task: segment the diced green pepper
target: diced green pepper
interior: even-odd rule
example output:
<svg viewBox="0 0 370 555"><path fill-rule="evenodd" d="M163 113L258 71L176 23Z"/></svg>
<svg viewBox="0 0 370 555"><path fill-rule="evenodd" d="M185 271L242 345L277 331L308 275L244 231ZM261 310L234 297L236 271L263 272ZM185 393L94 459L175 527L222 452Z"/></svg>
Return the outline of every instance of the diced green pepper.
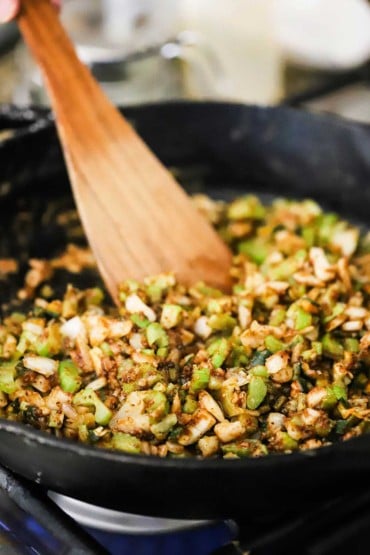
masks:
<svg viewBox="0 0 370 555"><path fill-rule="evenodd" d="M255 410L263 401L267 393L267 387L264 380L259 376L253 376L250 381L248 389L247 402L247 407L252 410Z"/></svg>
<svg viewBox="0 0 370 555"><path fill-rule="evenodd" d="M112 417L112 412L106 406L99 398L94 390L87 388L83 390L76 393L73 399L73 404L96 408L95 409L95 420L97 424L103 425L107 425Z"/></svg>
<svg viewBox="0 0 370 555"><path fill-rule="evenodd" d="M79 370L72 360L68 360L60 361L59 365L58 370L59 379L61 388L66 392L71 393L76 393L80 388L82 383L82 379L79 374Z"/></svg>

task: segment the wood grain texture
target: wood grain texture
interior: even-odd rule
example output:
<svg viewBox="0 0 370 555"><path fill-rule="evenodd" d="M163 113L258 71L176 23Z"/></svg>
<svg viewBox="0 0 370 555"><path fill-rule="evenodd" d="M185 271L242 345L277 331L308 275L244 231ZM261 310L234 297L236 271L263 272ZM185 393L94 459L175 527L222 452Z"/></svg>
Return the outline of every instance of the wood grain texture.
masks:
<svg viewBox="0 0 370 555"><path fill-rule="evenodd" d="M117 299L117 284L127 278L139 279L165 271L174 271L181 282L187 284L202 280L222 289L229 288L230 252L213 229L199 214L183 190L107 98L89 71L78 59L73 46L63 28L54 9L47 0L22 0L22 8L18 20L22 34L42 70L51 101L76 202L88 240L96 258L101 274L112 297Z"/></svg>

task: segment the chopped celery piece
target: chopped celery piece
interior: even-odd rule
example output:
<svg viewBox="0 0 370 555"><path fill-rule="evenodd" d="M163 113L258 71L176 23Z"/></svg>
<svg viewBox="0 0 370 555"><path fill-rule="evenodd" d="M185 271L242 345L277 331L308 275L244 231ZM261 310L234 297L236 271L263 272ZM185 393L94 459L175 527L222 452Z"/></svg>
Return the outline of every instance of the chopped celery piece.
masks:
<svg viewBox="0 0 370 555"><path fill-rule="evenodd" d="M187 414L193 414L198 407L198 405L197 401L194 396L190 395L187 395L183 406L183 412Z"/></svg>
<svg viewBox="0 0 370 555"><path fill-rule="evenodd" d="M345 338L344 341L344 349L347 351L354 353L358 353L359 351L359 342L357 339L353 338Z"/></svg>
<svg viewBox="0 0 370 555"><path fill-rule="evenodd" d="M159 391L154 390L150 390L145 392L145 396L144 401L147 414L148 413L154 415L156 419L161 418L168 413L169 408L169 404L167 398L165 394Z"/></svg>
<svg viewBox="0 0 370 555"><path fill-rule="evenodd" d="M160 348L164 348L168 347L168 335L160 324L156 322L152 322L146 329L146 335L149 345L151 346L155 344Z"/></svg>
<svg viewBox="0 0 370 555"><path fill-rule="evenodd" d="M153 424L150 429L157 439L162 440L165 438L170 431L177 423L177 416L174 414L167 414L162 420L157 423Z"/></svg>
<svg viewBox="0 0 370 555"><path fill-rule="evenodd" d="M141 441L136 437L132 435L125 433L118 432L113 434L111 442L113 448L122 451L133 454L141 452Z"/></svg>
<svg viewBox="0 0 370 555"><path fill-rule="evenodd" d="M298 269L299 263L295 258L291 257L284 260L278 264L268 269L268 273L269 277L274 280L285 280L291 277Z"/></svg>
<svg viewBox="0 0 370 555"><path fill-rule="evenodd" d="M130 318L133 323L140 328L147 328L150 323L150 321L146 318L136 313L137 314L131 314Z"/></svg>
<svg viewBox="0 0 370 555"><path fill-rule="evenodd" d="M160 323L166 329L170 329L176 326L181 322L182 312L182 307L178 305L174 304L164 304L163 306Z"/></svg>
<svg viewBox="0 0 370 555"><path fill-rule="evenodd" d="M221 446L222 452L225 454L231 454L235 455L239 457L248 457L254 455L252 454L264 455L268 454L267 447L259 441L255 439L246 439L226 444Z"/></svg>
<svg viewBox="0 0 370 555"><path fill-rule="evenodd" d="M325 334L322 339L322 343L323 353L327 356L331 358L337 359L342 357L344 353L344 349L340 342L334 338L331 334Z"/></svg>
<svg viewBox="0 0 370 555"><path fill-rule="evenodd" d="M249 239L238 243L238 252L247 256L254 262L259 265L262 264L267 257L269 252L269 248L265 240L258 237L257 238Z"/></svg>
<svg viewBox="0 0 370 555"><path fill-rule="evenodd" d="M301 307L297 307L295 315L295 329L299 331L311 325L312 323L312 315L301 308Z"/></svg>
<svg viewBox="0 0 370 555"><path fill-rule="evenodd" d="M95 287L88 290L87 289L86 296L86 300L88 305L93 305L98 306L103 302L104 298L104 293L102 289L98 287Z"/></svg>
<svg viewBox="0 0 370 555"><path fill-rule="evenodd" d="M190 389L192 392L196 392L206 388L208 385L210 377L210 369L205 367L194 367L192 377L190 384Z"/></svg>
<svg viewBox="0 0 370 555"><path fill-rule="evenodd" d="M312 247L313 246L315 241L316 231L314 227L309 226L305 226L302 230L302 236L306 243L308 247Z"/></svg>
<svg viewBox="0 0 370 555"><path fill-rule="evenodd" d="M156 303L161 301L163 290L160 286L155 283L151 284L147 287L147 294L149 295L151 302Z"/></svg>
<svg viewBox="0 0 370 555"><path fill-rule="evenodd" d="M277 439L281 444L284 450L287 450L292 451L298 449L298 442L295 440L286 432L279 430L276 434Z"/></svg>
<svg viewBox="0 0 370 555"><path fill-rule="evenodd" d="M51 355L48 343L49 342L46 341L42 342L36 342L35 345L36 353L40 356L44 357L48 357Z"/></svg>
<svg viewBox="0 0 370 555"><path fill-rule="evenodd" d="M217 315L212 315L208 320L208 324L213 330L222 331L228 331L234 328L237 323L235 318L228 314L219 314Z"/></svg>
<svg viewBox="0 0 370 555"><path fill-rule="evenodd" d="M14 392L17 387L14 380L15 378L16 366L16 362L0 362L0 391L4 393L10 394Z"/></svg>
<svg viewBox="0 0 370 555"><path fill-rule="evenodd" d="M245 412L246 405L246 401L245 397L239 399L238 396L235 396L235 386L227 383L221 384L220 393L220 399L222 406L224 412L226 416L231 417L239 415Z"/></svg>
<svg viewBox="0 0 370 555"><path fill-rule="evenodd" d="M318 230L319 243L324 245L329 242L333 233L334 227L338 220L338 216L333 213L325 213L320 216L318 220L319 223Z"/></svg>
<svg viewBox="0 0 370 555"><path fill-rule="evenodd" d="M326 390L326 395L323 400L322 403L321 408L327 410L331 409L336 405L338 400L336 396L332 387L327 387Z"/></svg>
<svg viewBox="0 0 370 555"><path fill-rule="evenodd" d="M286 315L286 311L283 309L278 309L273 311L272 316L271 316L269 321L269 325L275 326L279 326L285 319Z"/></svg>
<svg viewBox="0 0 370 555"><path fill-rule="evenodd" d="M283 342L276 338L272 335L268 335L265 339L265 347L272 353L274 353L278 351L284 350L286 346Z"/></svg>
<svg viewBox="0 0 370 555"><path fill-rule="evenodd" d="M258 376L267 378L268 376L268 372L266 366L260 365L256 365L258 366L254 366L251 370L251 372L254 376Z"/></svg>
<svg viewBox="0 0 370 555"><path fill-rule="evenodd" d="M58 372L60 384L61 388L66 392L71 393L76 393L81 386L82 382L82 379L79 374L79 370L72 360L64 360L59 363Z"/></svg>
<svg viewBox="0 0 370 555"><path fill-rule="evenodd" d="M157 355L161 358L167 357L166 356L168 352L168 348L166 347L159 347L157 351Z"/></svg>
<svg viewBox="0 0 370 555"><path fill-rule="evenodd" d="M332 390L335 396L338 401L343 400L347 400L347 393L346 388L340 385L336 384L335 383L332 387Z"/></svg>
<svg viewBox="0 0 370 555"><path fill-rule="evenodd" d="M211 343L207 349L208 353L212 356L212 363L215 368L220 368L228 355L229 349L229 343L225 338L221 338L216 340Z"/></svg>
<svg viewBox="0 0 370 555"><path fill-rule="evenodd" d="M203 283L204 282L200 282L196 285L196 289L203 295L207 297L219 298L223 296L223 294L221 290L211 287L210 286Z"/></svg>
<svg viewBox="0 0 370 555"><path fill-rule="evenodd" d="M258 376L252 376L248 389L247 402L247 407L252 410L256 409L261 404L265 397L267 393L267 387L262 377Z"/></svg>
<svg viewBox="0 0 370 555"><path fill-rule="evenodd" d="M344 312L345 306L347 306L343 303L337 303L334 307L332 313L328 316L323 319L323 322L326 323L330 322L332 320L337 316Z"/></svg>
<svg viewBox="0 0 370 555"><path fill-rule="evenodd" d="M108 342L103 342L100 346L101 349L104 354L104 355L109 356L113 356L113 352L111 347Z"/></svg>
<svg viewBox="0 0 370 555"><path fill-rule="evenodd" d="M94 390L87 388L83 390L76 393L73 399L73 404L80 405L90 407L95 407L95 420L97 424L103 425L107 425L112 417L112 413L100 399Z"/></svg>
<svg viewBox="0 0 370 555"><path fill-rule="evenodd" d="M264 218L266 210L257 197L252 195L248 195L235 200L230 204L228 210L227 215L229 219L233 220L250 219L255 219L259 220Z"/></svg>

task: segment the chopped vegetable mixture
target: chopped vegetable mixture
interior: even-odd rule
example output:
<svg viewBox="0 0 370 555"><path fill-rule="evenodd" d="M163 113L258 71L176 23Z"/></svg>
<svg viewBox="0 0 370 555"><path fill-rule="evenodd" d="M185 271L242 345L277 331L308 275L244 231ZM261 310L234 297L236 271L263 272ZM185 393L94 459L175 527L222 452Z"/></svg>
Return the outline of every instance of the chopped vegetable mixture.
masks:
<svg viewBox="0 0 370 555"><path fill-rule="evenodd" d="M279 200L266 207L254 196L241 197L228 204L199 195L194 200L235 253L230 271L235 284L230 295L199 282L188 289L176 282L175 275L165 274L148 278L142 284L130 279L119 287L120 308L106 306L101 288L79 290L69 284L63 299L53 298L52 274L56 261L33 261L20 296L35 296L30 313L12 312L0 324L0 417L22 422L60 437L70 438L109 449L169 457L256 457L270 453L312 449L369 431L370 357L370 241L358 229L331 213L324 213L315 202ZM60 259L77 262L79 252L71 247ZM80 252L86 263L91 264L91 255Z"/></svg>

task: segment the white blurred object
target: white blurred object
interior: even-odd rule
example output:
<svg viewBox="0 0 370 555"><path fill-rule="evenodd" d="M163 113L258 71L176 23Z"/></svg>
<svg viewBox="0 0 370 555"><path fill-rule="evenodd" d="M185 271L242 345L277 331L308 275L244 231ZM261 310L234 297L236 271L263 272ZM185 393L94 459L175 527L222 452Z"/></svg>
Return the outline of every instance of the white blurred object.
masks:
<svg viewBox="0 0 370 555"><path fill-rule="evenodd" d="M274 35L274 26L271 0L183 0L183 22L197 37L199 49L205 54L204 61L213 61L207 68L215 67L215 62L222 71L222 78L215 82L213 91L203 89L201 75L202 71L199 64L191 63L195 54L188 50L188 64L185 68L185 80L187 87L187 95L191 97L211 97L252 103L267 104L277 101L282 94L282 56Z"/></svg>
<svg viewBox="0 0 370 555"><path fill-rule="evenodd" d="M104 0L102 3L105 31L106 36L116 44L125 45L130 52L137 48L145 48L160 43L177 34L180 29L179 24L182 3L175 0Z"/></svg>
<svg viewBox="0 0 370 555"><path fill-rule="evenodd" d="M273 0L277 38L286 55L296 63L324 69L344 69L358 65L366 61L370 56L370 4L365 0Z"/></svg>

